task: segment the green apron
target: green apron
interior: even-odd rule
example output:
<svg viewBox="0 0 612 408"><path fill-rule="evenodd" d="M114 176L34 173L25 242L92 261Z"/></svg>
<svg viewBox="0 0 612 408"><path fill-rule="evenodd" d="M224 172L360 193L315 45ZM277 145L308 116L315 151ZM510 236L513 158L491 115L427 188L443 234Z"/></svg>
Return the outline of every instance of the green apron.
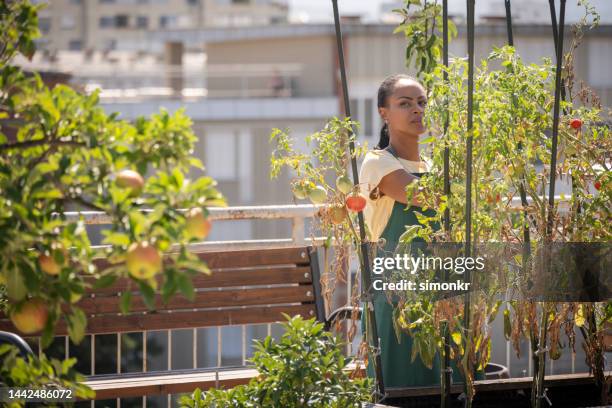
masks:
<svg viewBox="0 0 612 408"><path fill-rule="evenodd" d="M382 370L385 387L402 387L435 385L440 383L440 362L438 356L434 357L432 368L427 368L418 357L411 363L411 357L413 340L408 334L402 331L399 344L393 323L393 307L384 295L379 292L374 297L374 308L380 344ZM407 205L396 201L393 208L391 215L381 236L386 242L384 248L379 249L377 256L393 253L401 235L405 230L406 226L419 224L414 211L422 211L419 207L411 206L407 209ZM369 356L367 371L369 377L375 377L373 364L373 356ZM361 327L365 326L363 321Z"/></svg>
<svg viewBox="0 0 612 408"><path fill-rule="evenodd" d="M411 358L413 339L402 330L399 343L393 324L393 305L389 303L386 296L378 292L374 297L374 309L380 344L381 361L383 377L385 387L404 387L440 385L440 357L438 353L434 356L431 369L425 366L418 355L412 363ZM392 213L381 236L386 242L383 248L378 250L377 256L394 253L400 237L405 231L406 226L419 225L415 212L421 212L429 217L436 213L432 210L423 212L421 208L414 206L406 207L408 205L395 201ZM451 367L453 371L452 378L453 383L463 383L463 378L455 362L451 360ZM369 377L375 378L374 357L370 355L368 359L367 373ZM476 372L475 380L484 379L484 372ZM362 313L362 331L365 327L366 313ZM433 228L440 228L436 223Z"/></svg>

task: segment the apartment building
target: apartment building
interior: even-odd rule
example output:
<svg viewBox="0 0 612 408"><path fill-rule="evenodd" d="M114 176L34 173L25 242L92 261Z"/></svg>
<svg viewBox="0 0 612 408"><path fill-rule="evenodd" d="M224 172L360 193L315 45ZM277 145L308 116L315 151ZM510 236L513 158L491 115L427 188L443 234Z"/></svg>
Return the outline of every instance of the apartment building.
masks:
<svg viewBox="0 0 612 408"><path fill-rule="evenodd" d="M89 51L130 50L139 51L155 49L160 45L148 40L151 33L169 30L191 30L213 27L243 26L276 24L286 22L288 17L288 0L52 0L37 0L45 6L39 14L39 21L42 37L39 42L40 48L53 53L60 50Z"/></svg>

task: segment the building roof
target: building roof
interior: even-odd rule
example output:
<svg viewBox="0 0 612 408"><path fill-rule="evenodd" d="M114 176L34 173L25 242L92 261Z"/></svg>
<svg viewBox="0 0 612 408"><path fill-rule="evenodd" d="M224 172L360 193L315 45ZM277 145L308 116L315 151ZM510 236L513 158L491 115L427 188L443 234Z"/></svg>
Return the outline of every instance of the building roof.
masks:
<svg viewBox="0 0 612 408"><path fill-rule="evenodd" d="M150 40L163 42L170 41L181 41L189 46L205 43L211 43L278 38L319 36L320 35L335 35L334 24L289 24L283 25L256 26L239 28L215 28L196 30L169 30L162 32L150 32ZM355 24L349 23L342 26L343 35L392 34L397 25L393 24ZM515 35L552 35L551 25L515 24L513 27ZM506 27L505 23L481 24L476 26L475 35L489 36L494 35L506 35ZM602 25L586 32L585 35L608 36L612 35L612 25ZM457 25L459 36L466 33L466 25ZM569 36L572 27L568 24L565 31Z"/></svg>

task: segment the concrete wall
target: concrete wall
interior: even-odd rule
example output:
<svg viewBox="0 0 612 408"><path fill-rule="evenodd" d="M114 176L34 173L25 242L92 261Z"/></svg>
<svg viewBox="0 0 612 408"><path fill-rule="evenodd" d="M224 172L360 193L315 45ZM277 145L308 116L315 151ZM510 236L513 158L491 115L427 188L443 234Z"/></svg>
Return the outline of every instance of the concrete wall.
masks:
<svg viewBox="0 0 612 408"><path fill-rule="evenodd" d="M218 42L213 42L206 45L207 61L209 65L224 64L258 64L279 65L291 63L301 65L301 73L295 82L295 97L313 97L330 96L335 94L334 69L335 42L332 36L311 36L311 37L275 38ZM232 78L209 78L208 87L211 92L220 89L230 89L233 85L237 90L241 85L238 77ZM261 86L262 83L253 82L254 86ZM270 77L263 77L264 82Z"/></svg>

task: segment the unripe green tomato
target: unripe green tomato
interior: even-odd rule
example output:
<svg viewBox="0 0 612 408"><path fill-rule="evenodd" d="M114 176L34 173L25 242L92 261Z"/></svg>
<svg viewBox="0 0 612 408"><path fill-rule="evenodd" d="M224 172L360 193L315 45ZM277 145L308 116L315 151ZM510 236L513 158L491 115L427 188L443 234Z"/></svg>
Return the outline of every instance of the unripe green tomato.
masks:
<svg viewBox="0 0 612 408"><path fill-rule="evenodd" d="M326 202L327 196L327 192L324 187L320 186L317 186L309 192L309 197L312 203L317 204L322 204Z"/></svg>
<svg viewBox="0 0 612 408"><path fill-rule="evenodd" d="M292 190L293 194L296 199L306 199L307 195L307 194L304 188L301 184L294 184L292 188Z"/></svg>
<svg viewBox="0 0 612 408"><path fill-rule="evenodd" d="M345 175L343 175L338 177L336 181L336 185L339 191L345 194L349 194L352 190L353 188L353 184L349 178Z"/></svg>

